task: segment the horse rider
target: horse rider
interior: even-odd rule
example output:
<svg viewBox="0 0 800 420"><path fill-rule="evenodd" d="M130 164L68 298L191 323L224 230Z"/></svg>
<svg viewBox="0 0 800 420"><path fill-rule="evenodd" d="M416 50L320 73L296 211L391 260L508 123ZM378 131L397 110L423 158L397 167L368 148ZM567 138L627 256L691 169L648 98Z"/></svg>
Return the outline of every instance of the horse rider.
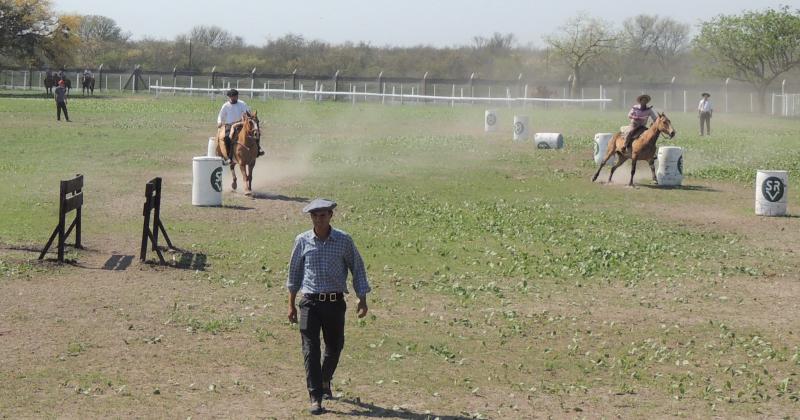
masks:
<svg viewBox="0 0 800 420"><path fill-rule="evenodd" d="M85 80L93 78L93 74L92 73L89 69L85 69L83 72L84 81Z"/></svg>
<svg viewBox="0 0 800 420"><path fill-rule="evenodd" d="M236 89L229 89L225 95L229 98L222 106L218 115L217 124L218 129L224 126L224 139L228 154L227 158L232 160L233 154L231 136L232 136L231 129L233 125L241 120L243 114L251 112L248 106L245 102L238 99L239 94ZM260 146L260 141L258 141L258 156L262 156L264 153Z"/></svg>
<svg viewBox="0 0 800 420"><path fill-rule="evenodd" d="M648 107L647 104L651 101L651 97L645 93L637 97L637 104L633 105L628 114L628 119L630 120L630 124L626 138L625 147L626 153L631 153L632 146L632 142L647 129L647 123L650 118L654 121L658 118L652 106Z"/></svg>

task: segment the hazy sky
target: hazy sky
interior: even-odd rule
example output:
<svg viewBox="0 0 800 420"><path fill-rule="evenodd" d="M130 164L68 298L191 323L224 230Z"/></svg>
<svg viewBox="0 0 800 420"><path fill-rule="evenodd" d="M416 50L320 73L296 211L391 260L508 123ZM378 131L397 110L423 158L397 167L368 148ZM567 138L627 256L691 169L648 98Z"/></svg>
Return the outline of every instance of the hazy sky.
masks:
<svg viewBox="0 0 800 420"><path fill-rule="evenodd" d="M488 36L495 32L514 33L521 44L543 45L542 36L556 32L564 21L582 11L617 25L626 18L640 14L654 14L670 17L693 26L718 14L735 14L747 9L759 9L787 5L795 9L800 8L800 0L694 0L640 1L580 0L561 1L509 0L498 1L448 0L304 0L288 1L254 0L240 2L195 0L52 0L58 13L96 14L113 18L123 30L132 33L135 40L145 37L172 39L178 34L187 33L194 25L217 25L243 38L249 44L259 45L288 33L300 34L309 39L318 39L334 43L348 41L365 41L376 46L390 45L405 46L422 44L444 46L469 44L475 35Z"/></svg>

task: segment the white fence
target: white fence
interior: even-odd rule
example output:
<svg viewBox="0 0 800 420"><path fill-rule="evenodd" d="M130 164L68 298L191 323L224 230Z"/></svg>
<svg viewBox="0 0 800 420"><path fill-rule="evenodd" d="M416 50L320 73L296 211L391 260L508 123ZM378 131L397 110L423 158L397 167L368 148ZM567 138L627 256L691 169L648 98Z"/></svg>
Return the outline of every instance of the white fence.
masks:
<svg viewBox="0 0 800 420"><path fill-rule="evenodd" d="M490 97L464 96L464 89L460 87L458 96L454 85L450 96L428 95L422 95L415 92L412 87L411 93L398 92L393 85L390 93L380 93L360 91L354 85L350 91L326 91L324 84L315 84L315 90L305 90L302 83L298 90L267 88L266 83L264 88L255 89L245 88L239 88L240 93L249 93L251 97L257 97L263 100L271 95L288 95L301 101L306 100L323 101L338 98L355 103L359 100L364 101L368 98L377 98L383 103L449 103L452 107L457 103L468 103L509 104L550 103L597 104L603 108L613 100L606 98L574 99L540 98L512 97L510 89L506 89L506 97ZM149 88L157 96L163 93L171 94L182 93L209 95L212 100L217 95L223 95L228 88L192 88L154 85Z"/></svg>
<svg viewBox="0 0 800 420"><path fill-rule="evenodd" d="M774 94L772 97L772 115L780 115L786 117L796 117L800 116L800 94Z"/></svg>

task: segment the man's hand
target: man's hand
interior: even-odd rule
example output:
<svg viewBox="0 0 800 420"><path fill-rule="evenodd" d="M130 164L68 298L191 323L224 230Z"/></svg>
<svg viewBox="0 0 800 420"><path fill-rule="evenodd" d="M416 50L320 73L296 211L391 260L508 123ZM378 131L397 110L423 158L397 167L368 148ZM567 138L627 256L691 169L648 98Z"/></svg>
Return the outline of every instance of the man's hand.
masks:
<svg viewBox="0 0 800 420"><path fill-rule="evenodd" d="M357 306L357 314L358 318L362 318L365 317L368 311L368 308L365 296L364 298L360 298L358 303Z"/></svg>
<svg viewBox="0 0 800 420"><path fill-rule="evenodd" d="M297 323L297 310L295 306L291 305L289 309L288 318L288 319L292 324Z"/></svg>

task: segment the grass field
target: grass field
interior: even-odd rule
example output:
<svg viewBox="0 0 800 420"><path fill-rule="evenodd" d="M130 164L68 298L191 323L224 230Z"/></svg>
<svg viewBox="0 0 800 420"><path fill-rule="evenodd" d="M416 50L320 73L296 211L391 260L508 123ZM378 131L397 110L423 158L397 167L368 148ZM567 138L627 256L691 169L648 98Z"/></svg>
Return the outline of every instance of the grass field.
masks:
<svg viewBox="0 0 800 420"><path fill-rule="evenodd" d="M322 195L340 202L332 223L352 234L367 264L372 288L369 317L357 321L351 298L345 349L334 383L340 398L328 404L331 415L397 418L662 417L794 417L800 410L800 342L798 324L800 293L800 199L789 189L789 217L763 218L753 215L755 169L789 169L791 186L800 170L800 121L745 115L714 115L712 137L697 137L697 119L693 114L669 113L678 136L659 144L684 146L684 187L667 189L650 186L648 169L641 164L637 188L624 188L630 171L620 168L613 184L590 183L593 133L611 131L625 122L623 110L498 108L501 131L483 135L483 107L391 106L254 100L251 104L262 117L267 155L255 166L255 200L226 190L223 208L191 207L191 157L204 154L221 101L180 97L74 98L69 107L73 123L56 123L52 100L0 96L1 143L7 154L0 164L0 381L0 417L230 417L281 418L304 417L307 404L298 331L286 321L286 270L293 237L311 225L300 210L309 199ZM77 173L85 174L84 250L69 249L67 265L35 260L56 223L58 182ZM190 269L138 263L144 183L156 175L164 178L162 218L174 243L184 250L171 257L203 262ZM566 149L544 151L510 141L513 114L530 114L534 132L563 132ZM112 256L134 256L129 267L108 266Z"/></svg>

